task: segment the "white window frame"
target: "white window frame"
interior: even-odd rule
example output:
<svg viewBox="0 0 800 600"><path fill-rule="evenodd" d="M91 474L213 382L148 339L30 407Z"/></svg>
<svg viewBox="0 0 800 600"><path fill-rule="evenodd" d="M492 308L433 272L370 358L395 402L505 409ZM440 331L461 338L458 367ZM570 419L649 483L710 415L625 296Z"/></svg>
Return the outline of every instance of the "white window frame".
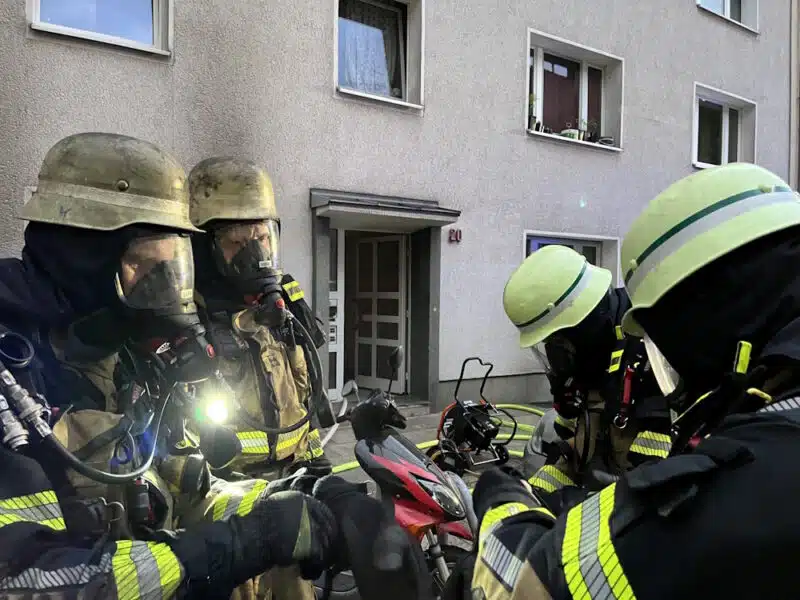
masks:
<svg viewBox="0 0 800 600"><path fill-rule="evenodd" d="M733 19L730 15L731 13L731 0L723 0L723 12L720 13L704 5L702 0L696 0L696 4L699 9L708 13L719 17L730 23L738 26L755 34L759 34L760 6L760 0L743 0L742 12L745 13L746 9L743 3L750 2L755 2L755 22L751 24Z"/></svg>
<svg viewBox="0 0 800 600"><path fill-rule="evenodd" d="M153 12L153 37L154 43L150 45L140 43L133 40L86 30L73 28L41 21L40 14L40 0L27 0L27 6L30 28L38 31L128 48L140 51L163 56L170 56L173 49L173 0L152 0ZM65 3L70 0L60 0Z"/></svg>
<svg viewBox="0 0 800 600"><path fill-rule="evenodd" d="M526 54L527 58L525 104L525 129L529 134L614 152L621 152L623 147L624 109L624 59L606 52L528 27L526 39ZM580 122L588 122L588 76L589 68L600 70L602 74L601 99L601 132L607 127L608 110L607 101L607 68L602 62L618 62L621 70L620 113L619 139L615 139L617 146L607 146L561 136L556 133L550 134L530 129L529 121L531 78L530 67L534 66L534 111L537 116L543 115L544 87L544 53L554 55L580 64L579 103L579 121L575 127L579 128ZM534 43L534 38L545 43ZM534 56L530 57L533 49Z"/></svg>
<svg viewBox="0 0 800 600"><path fill-rule="evenodd" d="M522 237L522 260L527 257L528 240L532 237L569 245L592 246L598 248L598 266L611 271L613 285L622 286L622 278L620 264L621 241L620 237L579 233L543 231L539 230L524 230Z"/></svg>
<svg viewBox="0 0 800 600"><path fill-rule="evenodd" d="M405 35L403 35L403 23L400 24L401 70L402 99L388 97L369 93L339 85L338 45L339 35L338 25L339 21L339 0L335 0L334 5L334 86L337 94L367 100L380 102L399 107L420 110L424 109L424 54L425 32L425 0L392 0L397 3L406 5L405 18ZM418 94L419 102L409 100L409 62L412 57L410 51L412 47L411 15L412 3L416 4L419 8L420 27L419 54L419 90ZM399 10L390 4L376 0L356 0L390 10Z"/></svg>
<svg viewBox="0 0 800 600"><path fill-rule="evenodd" d="M753 163L757 161L757 103L749 99L694 81L692 141L692 165L696 168L703 169L718 166L713 164L700 161L698 157L699 147L699 109L701 100L710 101L723 107L722 120L721 161L723 165L728 163L729 141L729 110L734 108L739 114L737 149L737 161L744 162L742 158L744 118L747 111L753 111Z"/></svg>

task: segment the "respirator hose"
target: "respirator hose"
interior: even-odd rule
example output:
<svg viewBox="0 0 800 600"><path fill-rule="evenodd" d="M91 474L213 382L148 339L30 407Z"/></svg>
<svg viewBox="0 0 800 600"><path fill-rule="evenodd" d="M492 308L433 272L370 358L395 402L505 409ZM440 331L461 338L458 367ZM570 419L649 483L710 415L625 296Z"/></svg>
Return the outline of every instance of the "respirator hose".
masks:
<svg viewBox="0 0 800 600"><path fill-rule="evenodd" d="M335 423L335 419L323 386L322 369L320 357L317 349L309 332L290 312L289 317L293 325L300 332L300 344L308 360L309 368L309 375L311 386L311 403L315 411L319 411L319 405L322 403L328 403L328 407L323 407L330 415ZM328 427L333 425L333 423L324 424L320 423L323 428Z"/></svg>
<svg viewBox="0 0 800 600"><path fill-rule="evenodd" d="M95 481L106 484L115 485L128 483L140 477L151 468L155 457L158 435L165 409L169 401L169 395L162 404L155 422L153 433L153 442L145 462L135 470L129 473L117 474L102 471L87 465L60 443L53 433L45 437L43 441L47 447L55 451L75 471Z"/></svg>

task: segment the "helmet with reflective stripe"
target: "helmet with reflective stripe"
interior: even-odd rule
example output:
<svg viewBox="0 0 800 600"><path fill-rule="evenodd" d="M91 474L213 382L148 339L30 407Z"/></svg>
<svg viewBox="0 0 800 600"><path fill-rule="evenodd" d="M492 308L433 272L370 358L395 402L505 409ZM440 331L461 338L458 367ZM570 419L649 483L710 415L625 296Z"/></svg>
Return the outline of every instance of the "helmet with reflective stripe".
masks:
<svg viewBox="0 0 800 600"><path fill-rule="evenodd" d="M636 320L636 310L651 307L673 288L703 267L750 242L783 229L800 225L800 196L775 174L754 164L733 163L707 169L677 181L654 199L634 222L624 239L621 253L624 279L632 304L622 321L625 332L640 336L645 333Z"/></svg>
<svg viewBox="0 0 800 600"><path fill-rule="evenodd" d="M264 169L250 161L227 157L214 157L203 160L192 169L189 176L189 183L191 202L191 219L195 226L201 228L210 221L216 220L237 221L260 220L279 220L275 202L273 187L270 177Z"/></svg>
<svg viewBox="0 0 800 600"><path fill-rule="evenodd" d="M177 159L151 143L135 138L117 134L89 132L69 136L59 141L47 152L40 169L37 188L19 214L20 219L87 229L109 231L135 224L149 224L177 230L196 231L189 220L189 202L185 171Z"/></svg>
<svg viewBox="0 0 800 600"><path fill-rule="evenodd" d="M503 297L504 308L508 317L520 331L520 347L530 347L541 342L557 331L576 326L593 310L608 291L612 278L610 271L589 264L584 256L565 246L551 245L534 252L516 269L505 286Z"/></svg>

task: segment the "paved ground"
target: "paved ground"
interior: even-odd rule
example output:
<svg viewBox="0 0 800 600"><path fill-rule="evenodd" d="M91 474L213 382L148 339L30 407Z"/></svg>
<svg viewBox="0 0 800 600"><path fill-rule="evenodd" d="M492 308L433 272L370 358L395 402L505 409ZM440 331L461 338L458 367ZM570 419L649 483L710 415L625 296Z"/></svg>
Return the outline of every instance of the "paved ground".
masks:
<svg viewBox="0 0 800 600"><path fill-rule="evenodd" d="M399 407L407 419L407 426L403 433L411 441L416 444L435 439L440 414L429 414L427 405L421 404L406 404ZM338 465L355 461L353 450L355 442L351 427L348 423L342 423L325 449L326 454L334 465ZM350 481L364 481L368 478L361 468L356 468L340 474ZM538 417L532 414L524 412L511 412L518 421L532 426L538 421ZM525 440L511 441L508 449L522 451L526 442ZM517 436L530 435L526 432L518 432ZM510 429L504 429L504 433L510 433ZM545 408L540 405L536 408Z"/></svg>

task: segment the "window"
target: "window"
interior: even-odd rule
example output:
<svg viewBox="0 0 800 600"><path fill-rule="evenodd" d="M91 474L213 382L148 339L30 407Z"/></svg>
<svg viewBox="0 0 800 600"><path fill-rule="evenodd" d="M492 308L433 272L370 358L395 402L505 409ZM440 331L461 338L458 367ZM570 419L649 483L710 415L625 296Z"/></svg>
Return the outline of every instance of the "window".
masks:
<svg viewBox="0 0 800 600"><path fill-rule="evenodd" d="M756 31L758 27L758 0L697 0L697 5L701 8Z"/></svg>
<svg viewBox="0 0 800 600"><path fill-rule="evenodd" d="M411 0L407 3L391 0L339 0L338 6L337 63L337 88L341 92L402 104L421 105L422 99L421 55L422 51L422 0Z"/></svg>
<svg viewBox="0 0 800 600"><path fill-rule="evenodd" d="M695 83L695 97L693 153L693 164L697 167L702 168L734 162L755 162L756 106L752 101Z"/></svg>
<svg viewBox="0 0 800 600"><path fill-rule="evenodd" d="M542 237L529 233L526 237L526 256L546 246L553 245L560 245L569 247L586 257L587 261L593 265L599 266L601 254L601 242L589 240L572 240L565 238L554 238Z"/></svg>
<svg viewBox="0 0 800 600"><path fill-rule="evenodd" d="M78 37L164 54L168 54L169 46L168 42L170 21L168 0L34 0L31 27L38 30Z"/></svg>
<svg viewBox="0 0 800 600"><path fill-rule="evenodd" d="M539 32L529 30L529 41L527 123L526 128L530 133L551 136L617 150L621 148L622 124L623 63L622 59Z"/></svg>

